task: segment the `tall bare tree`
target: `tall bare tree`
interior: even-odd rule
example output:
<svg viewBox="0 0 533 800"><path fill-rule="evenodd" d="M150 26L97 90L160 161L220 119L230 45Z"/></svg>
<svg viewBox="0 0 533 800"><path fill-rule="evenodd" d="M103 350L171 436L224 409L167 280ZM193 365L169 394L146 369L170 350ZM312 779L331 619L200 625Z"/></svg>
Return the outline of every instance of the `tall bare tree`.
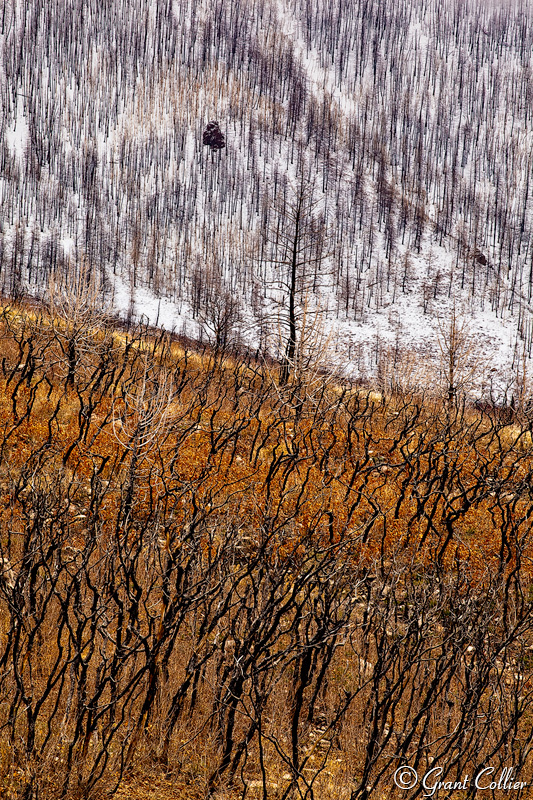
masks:
<svg viewBox="0 0 533 800"><path fill-rule="evenodd" d="M318 285L323 263L329 254L327 247L329 238L327 220L322 198L316 196L314 181L309 179L300 163L300 174L295 184L283 183L274 202L274 219L263 235L269 259L274 268L273 284L278 291L278 298L282 308L279 315L280 326L283 331L283 338L280 379L282 385L286 384L293 369L297 350L299 322L304 314L309 292Z"/></svg>

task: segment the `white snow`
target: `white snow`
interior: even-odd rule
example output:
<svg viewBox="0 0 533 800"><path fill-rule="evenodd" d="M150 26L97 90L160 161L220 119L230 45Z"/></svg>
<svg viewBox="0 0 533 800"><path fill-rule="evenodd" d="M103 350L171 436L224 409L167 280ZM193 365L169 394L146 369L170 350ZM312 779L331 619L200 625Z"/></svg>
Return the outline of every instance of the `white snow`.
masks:
<svg viewBox="0 0 533 800"><path fill-rule="evenodd" d="M210 258L220 269L222 286L249 298L249 284L260 284L264 316L275 321L283 291L274 289L275 270L263 263L261 276L247 274L248 288L241 285L240 263L248 257L261 219L260 202L232 209L232 187L218 185L220 173L229 184L234 175L217 171L218 159L202 149L199 133L208 119L220 119L228 141L224 157L231 153L237 181L242 181L247 159L255 162L256 174L262 174L262 189L271 185L275 172L297 182L296 163L291 158L291 141L273 132L269 148L256 134L252 144L248 124L270 111L275 101L253 92L239 74L213 62L194 82L187 74L181 86L171 65L149 92L149 81L140 74L132 96L116 96L117 87L99 85L106 54L92 44L87 64L87 79L118 112L109 126L101 125L102 109L90 123L79 106L79 90L67 75L59 81L65 110L58 126L65 157L65 175L87 144L97 143L99 177L118 213L112 223L117 231L133 205L140 211L148 198L156 201L165 179L187 195L187 220L173 220L162 233L155 222L151 231L141 230L145 250L148 236L165 238L166 262L157 264L163 275L156 290L129 286L132 243L131 219L125 241L128 250L121 263L107 270L114 289L114 305L121 315L136 318L193 337L207 335L193 315L188 298L193 265L205 270ZM328 329L334 332L331 363L351 376L388 380L383 374L393 352L399 379L409 371L437 382L442 363L439 347L454 307L476 352L476 368L468 389L477 394L492 390L502 395L522 368L523 343L519 338L514 300L518 292L503 266L496 279L504 301L493 312L487 290L483 306L473 295L468 279L462 290L457 275L457 238L455 229L440 247L434 242L438 237L425 234L418 256L409 242L396 245L391 268L401 274L405 252L410 253L411 273L405 289L386 289L378 274L389 270L382 233L376 231L370 268L360 275L364 292L345 307L328 274L331 264L325 263L317 301ZM352 121L360 122L365 98L376 89L369 64L364 75L351 83L337 78L336 69L316 47L308 46L297 12L298 4L289 0L270 0L266 5L276 18L268 33L259 31L259 46L290 50L305 76L308 92L321 104L325 97L341 124L340 140ZM70 222L60 221L56 235L67 257L77 256L75 243L83 241L84 197L77 181L62 187L44 164L39 192L56 196L60 190L68 194ZM533 132L506 118L501 102L493 126L509 140L516 168L517 198L533 145ZM434 57L447 68L425 18L411 22L407 38L406 66ZM4 133L10 152L22 163L30 132L19 99L15 119ZM197 19L207 20L213 9L208 0L174 0L172 8L176 23L186 26L194 3ZM254 350L260 342L257 321L249 301L243 300L240 336ZM434 87L420 85L425 93L423 100L414 92L409 101L416 111L424 105L430 129L439 111ZM493 205L496 192L493 175L476 174L476 199L482 204ZM155 153L165 152L163 180L156 164L135 154L136 145L151 140ZM365 214L377 205L374 170L368 168L363 175ZM342 143L334 154L342 191L348 193L354 173L344 164ZM341 241L338 245L353 283L360 255ZM433 194L424 200L429 229L441 200L438 180ZM173 284L172 274L179 256L187 261L187 275ZM469 179L477 165L470 158L459 170L461 180ZM533 319L533 305L522 296L521 311ZM485 65L477 80L490 86L490 69ZM81 114L83 132L76 140L73 122ZM154 5L143 18L151 31L154 25ZM14 224L5 223L5 242L13 241ZM509 76L519 69L515 53L510 54ZM396 165L391 161L387 178L394 186ZM223 193L228 205L210 214ZM330 220L335 225L334 199L328 197ZM249 98L249 121L238 118ZM453 107L447 111L452 125L460 125ZM311 147L308 162L318 175L322 165L315 166ZM490 263L496 263L496 248L486 251ZM304 130L296 129L295 141L306 139ZM135 189L130 197L122 190L126 182ZM490 140L491 130L483 129L479 138ZM0 183L1 200L8 188L4 179ZM46 86L52 86L53 75L46 73ZM318 176L317 196L323 200ZM517 285L528 286L521 275ZM182 134L183 148L175 146ZM362 229L361 246L368 232Z"/></svg>
<svg viewBox="0 0 533 800"><path fill-rule="evenodd" d="M14 127L6 129L5 134L5 138L12 155L16 157L19 161L23 160L25 150L29 135L29 127L26 119L22 111L20 101L17 107L17 113Z"/></svg>

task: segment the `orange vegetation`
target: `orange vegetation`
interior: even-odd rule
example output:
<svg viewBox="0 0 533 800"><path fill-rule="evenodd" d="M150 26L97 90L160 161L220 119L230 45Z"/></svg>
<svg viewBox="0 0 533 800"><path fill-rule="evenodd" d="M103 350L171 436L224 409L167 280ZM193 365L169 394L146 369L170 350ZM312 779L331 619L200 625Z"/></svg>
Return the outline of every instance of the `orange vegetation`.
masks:
<svg viewBox="0 0 533 800"><path fill-rule="evenodd" d="M232 357L192 353L166 335L139 329L124 333L105 326L77 330L39 310L6 307L0 321L2 369L0 376L1 665L0 686L0 777L8 797L88 797L121 790L132 769L160 770L198 796L247 791L251 797L326 796L334 783L338 797L365 797L366 787L383 788L399 758L434 759L426 744L463 746L466 766L482 746L470 724L479 711L494 728L482 741L505 750L510 729L518 742L531 718L529 682L532 476L531 420L524 414L510 419L419 395L385 397L350 386L306 384L305 374L280 388L271 367ZM496 707L488 694L501 684L516 700L514 713L501 694ZM460 723L469 731L458 745Z"/></svg>

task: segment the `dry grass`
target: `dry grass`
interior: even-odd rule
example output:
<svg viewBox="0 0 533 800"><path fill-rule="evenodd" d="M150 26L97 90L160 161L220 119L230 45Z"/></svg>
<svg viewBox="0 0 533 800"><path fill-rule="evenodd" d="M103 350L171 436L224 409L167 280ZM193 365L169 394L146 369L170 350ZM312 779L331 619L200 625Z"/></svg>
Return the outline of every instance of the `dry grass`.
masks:
<svg viewBox="0 0 533 800"><path fill-rule="evenodd" d="M371 785L374 797L387 791L399 749L409 734L405 759L438 757L439 751L463 723L465 677L477 687L471 713L487 720L465 743L464 763L469 769L484 747L509 748L501 726L515 715L514 747L527 749L527 732L533 713L533 690L530 677L532 552L531 425L526 415L507 420L422 394L394 395L318 383L313 372L311 393L302 374L280 389L273 370L234 358L191 353L167 336L107 329L86 334L72 382L55 326L42 310L9 307L1 318L0 433L1 607L0 656L9 667L0 675L1 775L6 797L99 798L112 790L117 798L264 798L280 799L301 793L319 800L343 800ZM60 327L61 342L70 341L67 317ZM427 727L408 728L420 713ZM432 675L436 681L434 694L425 695Z"/></svg>

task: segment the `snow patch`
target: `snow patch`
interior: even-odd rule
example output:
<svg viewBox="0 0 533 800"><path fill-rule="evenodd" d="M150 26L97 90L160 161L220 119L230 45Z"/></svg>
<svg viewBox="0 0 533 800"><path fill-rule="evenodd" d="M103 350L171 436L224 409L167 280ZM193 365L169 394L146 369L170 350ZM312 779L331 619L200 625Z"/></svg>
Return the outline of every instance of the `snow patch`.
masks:
<svg viewBox="0 0 533 800"><path fill-rule="evenodd" d="M8 128L5 132L5 138L12 155L22 162L24 155L29 136L29 126L19 106L18 108L15 123L12 129Z"/></svg>

